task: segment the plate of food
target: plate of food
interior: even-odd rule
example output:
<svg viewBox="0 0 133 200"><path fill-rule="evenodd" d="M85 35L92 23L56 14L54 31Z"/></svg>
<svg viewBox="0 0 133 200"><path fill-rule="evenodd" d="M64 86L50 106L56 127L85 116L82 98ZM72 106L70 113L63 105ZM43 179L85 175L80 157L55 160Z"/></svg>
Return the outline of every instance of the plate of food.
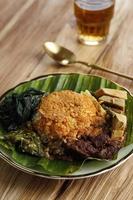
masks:
<svg viewBox="0 0 133 200"><path fill-rule="evenodd" d="M106 172L120 165L133 155L133 96L128 90L113 82L102 77L75 73L69 74L50 74L35 78L29 81L23 82L11 89L1 96L0 101L0 157L10 164L18 169L30 174L42 177L56 179L76 179L85 178L98 175Z"/></svg>

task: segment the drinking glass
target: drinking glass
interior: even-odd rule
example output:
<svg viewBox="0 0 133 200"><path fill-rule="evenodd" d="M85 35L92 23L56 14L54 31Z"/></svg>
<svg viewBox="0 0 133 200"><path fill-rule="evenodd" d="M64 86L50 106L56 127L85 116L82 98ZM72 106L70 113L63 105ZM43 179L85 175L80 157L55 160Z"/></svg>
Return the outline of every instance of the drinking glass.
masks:
<svg viewBox="0 0 133 200"><path fill-rule="evenodd" d="M113 17L114 11L115 0L75 0L74 3L74 13L76 18L78 31L78 38L81 43L89 45L96 45L106 40L108 35L111 21L112 17Z"/></svg>

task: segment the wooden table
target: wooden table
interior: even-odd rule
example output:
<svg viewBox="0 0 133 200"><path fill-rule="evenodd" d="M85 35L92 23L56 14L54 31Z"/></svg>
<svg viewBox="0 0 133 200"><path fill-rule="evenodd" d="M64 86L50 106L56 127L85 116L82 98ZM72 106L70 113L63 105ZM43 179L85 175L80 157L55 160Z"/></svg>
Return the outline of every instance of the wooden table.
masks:
<svg viewBox="0 0 133 200"><path fill-rule="evenodd" d="M67 0L18 0L0 0L0 94L20 82L43 74L58 72L77 72L88 73L89 70L85 67L80 65L73 65L65 68L61 68L51 60L48 56L43 54L42 49L43 42L49 40L56 41L60 44L74 51L79 58L90 63L95 63L108 68L131 75L133 75L133 5L131 0L116 0L116 12L112 24L108 42L102 45L93 47L84 46L78 43L76 39L75 20L73 14L73 1ZM73 181L74 180L50 180L31 176L23 173L13 168L0 159L0 199L3 200L59 200L111 200L133 200L133 158L130 158L125 164L112 171L99 176L86 179ZM110 74L92 70L91 73L94 74L102 75L116 81L129 89L133 92L133 82Z"/></svg>

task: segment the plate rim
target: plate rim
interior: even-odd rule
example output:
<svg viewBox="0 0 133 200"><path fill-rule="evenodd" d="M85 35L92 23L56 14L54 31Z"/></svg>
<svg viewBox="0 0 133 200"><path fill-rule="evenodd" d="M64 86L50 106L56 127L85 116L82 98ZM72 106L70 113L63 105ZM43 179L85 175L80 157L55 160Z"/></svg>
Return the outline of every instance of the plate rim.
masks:
<svg viewBox="0 0 133 200"><path fill-rule="evenodd" d="M39 172L36 170L31 169L27 167L20 165L22 164L17 163L11 159L9 159L11 158L0 150L0 159L1 157L4 161L12 166L17 169L28 174L44 178L53 179L62 179L66 180L77 179L81 179L96 176L105 173L114 169L121 165L125 162L130 158L133 156L133 149L125 156L119 160L119 161L112 165L101 169L96 172L87 173L82 175L56 175L52 175L46 174L42 172ZM0 96L0 101L2 100L4 96L17 87L25 83L37 80L51 76L62 75L79 75L88 76L99 77L103 79L107 80L121 87L129 93L132 98L133 96L133 94L126 88L120 84L105 77L97 75L92 74L80 73L73 73L64 72L60 73L50 73L35 77L31 79L23 81L12 87L6 91L1 95Z"/></svg>

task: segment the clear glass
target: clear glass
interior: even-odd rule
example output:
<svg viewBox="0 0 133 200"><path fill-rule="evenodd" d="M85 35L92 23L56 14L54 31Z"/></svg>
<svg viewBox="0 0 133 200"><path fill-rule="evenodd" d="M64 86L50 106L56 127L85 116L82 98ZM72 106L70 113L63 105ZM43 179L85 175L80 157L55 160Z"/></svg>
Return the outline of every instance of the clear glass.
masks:
<svg viewBox="0 0 133 200"><path fill-rule="evenodd" d="M74 3L74 13L76 18L78 31L78 38L81 43L88 45L95 45L99 44L107 39L108 33L109 33L110 23L114 13L114 8L115 0L75 0Z"/></svg>

